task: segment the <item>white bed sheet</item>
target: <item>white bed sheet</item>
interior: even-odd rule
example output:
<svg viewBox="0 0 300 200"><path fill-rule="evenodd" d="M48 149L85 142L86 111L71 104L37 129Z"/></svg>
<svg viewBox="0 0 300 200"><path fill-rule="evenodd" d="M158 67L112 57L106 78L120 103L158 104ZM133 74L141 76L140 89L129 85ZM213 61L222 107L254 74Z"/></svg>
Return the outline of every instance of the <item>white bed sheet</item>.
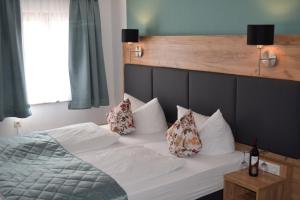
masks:
<svg viewBox="0 0 300 200"><path fill-rule="evenodd" d="M185 166L177 171L162 177L158 180L150 180L139 186L137 185L132 188L127 188L128 191L136 191L129 194L130 200L146 199L145 200L151 199L168 200L174 199L183 200L194 200L196 199L217 191L223 189L223 175L226 173L237 170L242 159L242 153L237 151L229 154L214 156L205 156L199 154L190 158L185 158ZM162 154L168 155L169 153L165 142L159 142L146 144L144 146L153 150L158 151Z"/></svg>
<svg viewBox="0 0 300 200"><path fill-rule="evenodd" d="M101 150L94 154L81 154L81 158L86 161L93 164L95 166L108 174L115 179L118 183L122 183L122 187L127 191L126 188L134 188L138 185L142 184L143 185L145 181L159 178L174 171L183 167L185 163L185 159L178 159L174 157L170 156L165 156L158 153L148 148L146 148L141 145L130 145L116 148L109 148L105 150Z"/></svg>
<svg viewBox="0 0 300 200"><path fill-rule="evenodd" d="M122 146L127 145L141 145L147 143L163 141L165 140L165 134L160 132L151 134L140 134L136 132L125 135L124 135L119 138L119 142L116 143L109 147L109 148L113 148ZM107 125L102 125L100 126L106 129L109 129L109 126Z"/></svg>
<svg viewBox="0 0 300 200"><path fill-rule="evenodd" d="M211 156L197 155L191 158L184 158L185 163L183 167L172 172L162 175L158 178L146 178L141 181L137 181L131 178L118 180L118 177L114 177L115 172L111 171L108 174L114 178L127 193L129 200L193 200L219 190L223 188L223 176L225 173L237 170L242 159L242 152L236 152L229 154L217 156ZM97 150L93 148L93 151L76 154L78 156L82 159L92 164L101 170L101 166L97 163L97 159L93 159L94 156L104 151L108 151L114 148L121 148L133 145L141 145L165 156L173 156L169 153L167 144L163 133L143 135L136 133L138 134L122 136L118 142L112 145L105 150L101 149Z"/></svg>

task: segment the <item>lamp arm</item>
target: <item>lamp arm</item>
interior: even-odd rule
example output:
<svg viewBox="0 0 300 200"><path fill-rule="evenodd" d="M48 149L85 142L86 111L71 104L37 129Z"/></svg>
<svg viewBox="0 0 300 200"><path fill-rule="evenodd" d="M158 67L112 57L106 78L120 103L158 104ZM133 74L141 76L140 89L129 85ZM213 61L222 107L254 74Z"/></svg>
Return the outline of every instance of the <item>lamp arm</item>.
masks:
<svg viewBox="0 0 300 200"><path fill-rule="evenodd" d="M275 60L277 59L272 57L270 58L262 58L261 56L260 60L263 61Z"/></svg>
<svg viewBox="0 0 300 200"><path fill-rule="evenodd" d="M259 49L259 54L258 67L258 74L260 77L261 66L262 52L262 46L261 46L257 49Z"/></svg>
<svg viewBox="0 0 300 200"><path fill-rule="evenodd" d="M262 50L263 49L259 48L260 52L259 63L259 74L260 72L261 61L262 62L265 64L267 64L269 68L272 67L274 67L276 65L277 59L276 55L273 53L269 53L271 52L266 51L263 53L262 54Z"/></svg>
<svg viewBox="0 0 300 200"><path fill-rule="evenodd" d="M130 50L130 52L139 52L139 50Z"/></svg>
<svg viewBox="0 0 300 200"><path fill-rule="evenodd" d="M132 52L134 52L137 58L138 57L142 57L143 53L143 51L141 47L137 46L134 51L133 49L132 51L132 49L130 46L128 50L129 50L129 61L131 64L131 56Z"/></svg>
<svg viewBox="0 0 300 200"><path fill-rule="evenodd" d="M132 50L131 52L131 47L129 47L129 62L131 65L131 54Z"/></svg>

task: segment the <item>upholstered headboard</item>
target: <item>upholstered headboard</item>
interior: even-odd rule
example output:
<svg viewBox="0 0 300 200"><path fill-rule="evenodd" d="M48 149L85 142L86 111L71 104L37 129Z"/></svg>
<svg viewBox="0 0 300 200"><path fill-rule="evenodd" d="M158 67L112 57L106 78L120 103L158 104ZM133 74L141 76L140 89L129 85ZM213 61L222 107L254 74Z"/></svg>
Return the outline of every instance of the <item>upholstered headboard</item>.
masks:
<svg viewBox="0 0 300 200"><path fill-rule="evenodd" d="M149 66L125 65L125 92L126 92L144 101L148 101L157 96L165 112L166 117L169 122L174 122L177 116L176 105L180 105L191 109L202 114L210 115L220 108L225 118L230 125L234 133L236 141L245 144L252 144L253 138L257 137L260 148L279 154L295 158L300 158L300 82L255 78L241 76L185 70L179 69L153 67Z"/></svg>

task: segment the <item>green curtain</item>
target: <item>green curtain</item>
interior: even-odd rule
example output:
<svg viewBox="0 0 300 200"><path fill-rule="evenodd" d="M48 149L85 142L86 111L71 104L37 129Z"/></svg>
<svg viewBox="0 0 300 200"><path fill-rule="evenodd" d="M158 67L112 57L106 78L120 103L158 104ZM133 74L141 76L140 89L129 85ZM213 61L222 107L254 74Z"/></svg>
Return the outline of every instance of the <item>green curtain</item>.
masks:
<svg viewBox="0 0 300 200"><path fill-rule="evenodd" d="M27 117L31 115L27 101L25 85L24 70L22 47L21 26L20 0L0 0L0 121L7 117L16 117L23 118Z"/></svg>
<svg viewBox="0 0 300 200"><path fill-rule="evenodd" d="M103 54L101 31L101 26L99 6L97 0L71 0L70 5L69 47L69 68L72 98L72 99L69 105L69 109L87 109L93 107L108 105L109 101Z"/></svg>

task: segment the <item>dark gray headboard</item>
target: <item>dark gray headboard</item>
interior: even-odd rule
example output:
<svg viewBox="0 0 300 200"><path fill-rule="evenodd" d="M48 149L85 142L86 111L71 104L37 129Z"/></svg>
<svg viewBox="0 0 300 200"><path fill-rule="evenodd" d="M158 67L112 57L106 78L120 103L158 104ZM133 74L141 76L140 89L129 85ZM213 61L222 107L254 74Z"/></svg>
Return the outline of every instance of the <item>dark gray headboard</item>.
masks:
<svg viewBox="0 0 300 200"><path fill-rule="evenodd" d="M174 69L170 68L162 68L147 66L125 65L125 92L126 92L144 101L148 101L157 96L165 112L168 122L174 122L177 116L176 105L180 105L191 109L202 114L210 115L220 108L226 120L230 124L235 136L236 141L245 144L252 144L253 138L257 137L260 148L274 152L283 155L295 158L300 158L300 82L287 81L247 77L195 71Z"/></svg>

